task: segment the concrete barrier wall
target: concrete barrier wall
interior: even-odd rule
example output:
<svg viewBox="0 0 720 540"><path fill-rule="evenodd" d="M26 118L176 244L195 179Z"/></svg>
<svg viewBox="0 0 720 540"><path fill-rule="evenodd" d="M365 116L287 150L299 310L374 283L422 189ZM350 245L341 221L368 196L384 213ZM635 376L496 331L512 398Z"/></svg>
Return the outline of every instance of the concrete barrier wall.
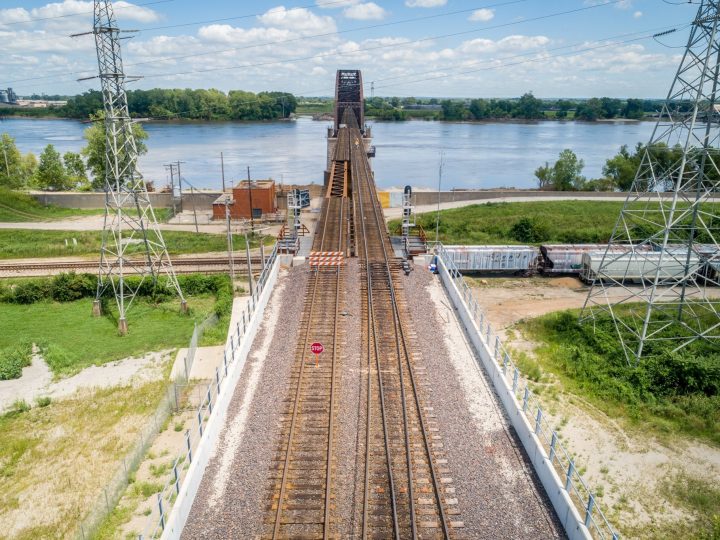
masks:
<svg viewBox="0 0 720 540"><path fill-rule="evenodd" d="M215 453L220 436L220 432L227 419L229 405L242 373L250 349L264 316L264 312L277 280L281 261L276 258L263 289L259 296L240 346L235 349L234 360L226 378L223 382L223 387L204 430L202 439L193 455L193 459L181 487L176 501L173 506L161 538L165 540L179 540L188 517L211 456ZM231 346L230 339L233 329L240 322L236 314L243 310L234 310L234 316L230 322L226 349Z"/></svg>
<svg viewBox="0 0 720 540"><path fill-rule="evenodd" d="M29 194L44 205L52 205L64 208L97 209L105 207L105 193L94 192L90 193L68 192L44 192L34 191ZM197 211L208 211L212 209L212 203L221 195L221 191L204 191L192 194L188 192L183 193L182 203L185 210L192 210L194 201ZM170 193L149 193L150 201L154 208L172 208L172 199Z"/></svg>
<svg viewBox="0 0 720 540"><path fill-rule="evenodd" d="M491 349L482 338L482 333L471 314L470 310L457 287L441 257L437 257L440 278L475 350L485 371L491 379L496 392L529 458L548 497L570 540L591 540L592 536L584 524L582 519L543 447L534 430L522 410L522 406L516 399L512 389L504 378L499 366L494 360Z"/></svg>

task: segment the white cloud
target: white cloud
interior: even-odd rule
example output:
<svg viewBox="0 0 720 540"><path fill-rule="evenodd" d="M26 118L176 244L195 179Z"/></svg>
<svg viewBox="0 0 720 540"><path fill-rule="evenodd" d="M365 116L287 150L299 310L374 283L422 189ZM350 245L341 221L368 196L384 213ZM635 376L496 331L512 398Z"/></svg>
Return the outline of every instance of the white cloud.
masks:
<svg viewBox="0 0 720 540"><path fill-rule="evenodd" d="M334 9L346 7L354 5L360 3L361 0L316 0L316 5L321 8L326 9Z"/></svg>
<svg viewBox="0 0 720 540"><path fill-rule="evenodd" d="M550 39L545 36L534 36L512 35L496 41L484 38L479 38L462 43L458 48L460 52L472 54L500 52L505 51L525 51L542 47L550 43Z"/></svg>
<svg viewBox="0 0 720 540"><path fill-rule="evenodd" d="M404 4L408 7L416 7L429 8L443 6L447 3L447 0L406 0Z"/></svg>
<svg viewBox="0 0 720 540"><path fill-rule="evenodd" d="M386 11L374 2L368 2L354 5L345 9L343 13L347 18L359 20L378 20L383 19L386 15Z"/></svg>
<svg viewBox="0 0 720 540"><path fill-rule="evenodd" d="M267 26L277 27L291 30L299 32L303 34L312 33L334 32L337 28L334 19L329 16L319 16L304 8L286 10L282 5L281 7L269 10L258 18L261 23Z"/></svg>
<svg viewBox="0 0 720 540"><path fill-rule="evenodd" d="M472 21L480 21L484 22L489 21L494 18L494 11L490 9L482 8L484 9L479 9L475 11L470 15L469 20Z"/></svg>
<svg viewBox="0 0 720 540"><path fill-rule="evenodd" d="M637 19L642 17L643 15L642 11L635 11L633 15L633 17Z"/></svg>

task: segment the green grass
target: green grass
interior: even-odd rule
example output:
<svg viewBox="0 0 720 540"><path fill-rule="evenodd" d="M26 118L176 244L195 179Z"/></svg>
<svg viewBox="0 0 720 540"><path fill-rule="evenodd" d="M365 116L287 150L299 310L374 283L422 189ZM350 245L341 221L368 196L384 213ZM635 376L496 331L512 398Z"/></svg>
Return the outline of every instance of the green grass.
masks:
<svg viewBox="0 0 720 540"><path fill-rule="evenodd" d="M0 229L0 259L69 256L98 256L101 246L101 231L64 231L9 229ZM163 231L163 236L170 254L201 253L227 250L227 237L223 234L210 234L176 231ZM234 235L234 250L240 251L245 249L244 235ZM255 239L250 242L251 247L258 247L259 241ZM134 251L139 251L142 246L138 244ZM272 237L267 237L267 242L271 241ZM77 242L75 246L73 239Z"/></svg>
<svg viewBox="0 0 720 540"><path fill-rule="evenodd" d="M154 305L143 298L137 298L128 313L129 335L122 337L118 336L115 306L108 302L112 308L107 315L97 318L91 317L92 299L87 298L72 302L42 302L26 305L0 303L0 349L14 346L19 342L34 342L41 346L46 360L55 375L60 376L70 375L89 365L97 365L130 356L163 349L186 346L193 330L194 322L200 322L214 309L215 297L208 295L187 298L192 311L189 316L180 313L178 300Z"/></svg>
<svg viewBox="0 0 720 540"><path fill-rule="evenodd" d="M19 378L22 374L23 368L29 366L31 362L32 347L30 342L17 342L12 345L0 349L0 381Z"/></svg>
<svg viewBox="0 0 720 540"><path fill-rule="evenodd" d="M676 353L669 352L673 346L663 342L652 342L646 346L645 356L636 367L628 365L611 320L601 318L596 320L594 332L592 325L581 326L578 321L578 310L553 313L524 322L519 328L533 341L539 344L535 354L541 370L556 375L565 391L582 397L596 407L612 417L626 420L639 429L647 430L660 437L689 436L720 446L720 352L708 342L699 341Z"/></svg>
<svg viewBox="0 0 720 540"><path fill-rule="evenodd" d="M295 113L299 115L303 114L307 115L312 114L332 113L334 109L334 103L331 101L320 103L305 103L297 105Z"/></svg>
<svg viewBox="0 0 720 540"><path fill-rule="evenodd" d="M166 382L158 381L138 387L121 387L86 393L69 399L55 400L43 407L34 407L23 412L13 412L0 416L0 524L6 532L19 524L20 529L11 536L15 539L58 538L72 538L75 534L75 528L100 498L103 488L110 480L119 465L119 461L137 441L138 434L145 425L139 421L155 410L166 389ZM37 512L41 519L35 524L23 517Z"/></svg>
<svg viewBox="0 0 720 540"><path fill-rule="evenodd" d="M2 188L0 188L0 222L28 222L54 220L70 217L75 217L85 215L94 215L102 213L103 209L72 209L41 205L35 198L27 194Z"/></svg>
<svg viewBox="0 0 720 540"><path fill-rule="evenodd" d="M539 242L557 243L606 242L609 238L622 207L622 202L580 201L539 201L537 202L493 203L472 205L440 212L439 240L447 244L524 244L529 242L519 240L512 235L513 226L524 217L540 225L544 235ZM436 212L417 215L417 221L434 240ZM391 230L398 228L400 220L392 220L389 225Z"/></svg>

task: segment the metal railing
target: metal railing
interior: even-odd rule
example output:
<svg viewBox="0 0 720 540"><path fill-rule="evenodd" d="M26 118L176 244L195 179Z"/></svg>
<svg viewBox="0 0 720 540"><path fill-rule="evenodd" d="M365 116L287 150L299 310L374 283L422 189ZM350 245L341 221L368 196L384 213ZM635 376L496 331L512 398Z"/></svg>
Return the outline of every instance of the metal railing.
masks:
<svg viewBox="0 0 720 540"><path fill-rule="evenodd" d="M157 538L161 536L166 524L172 506L180 492L181 487L187 475L187 471L194 458L193 454L201 442L205 428L212 414L218 398L224 392L233 390L225 387L224 383L228 375L228 371L235 361L235 353L242 345L251 319L278 254L278 249L276 244L273 251L266 260L249 301L234 328L229 329L229 335L223 355L222 365L216 368L214 378L207 386L192 418L193 426L185 431L185 440L183 448L172 462L172 475L159 492L155 494L156 500L153 504L144 529L138 536L139 540Z"/></svg>
<svg viewBox="0 0 720 540"><path fill-rule="evenodd" d="M530 389L528 381L511 359L510 354L502 343L499 335L492 328L485 313L481 310L471 289L467 284L454 262L452 256L440 242L434 246L435 255L442 260L462 297L469 312L480 331L480 336L490 352L494 361L501 369L503 377L510 387L515 398L526 419L534 428L534 432L544 449L559 478L564 480L564 488L581 515L584 525L594 538L618 540L619 536L607 519L596 499L596 493L590 489L577 469L573 458L560 442L557 431L549 424L537 395Z"/></svg>

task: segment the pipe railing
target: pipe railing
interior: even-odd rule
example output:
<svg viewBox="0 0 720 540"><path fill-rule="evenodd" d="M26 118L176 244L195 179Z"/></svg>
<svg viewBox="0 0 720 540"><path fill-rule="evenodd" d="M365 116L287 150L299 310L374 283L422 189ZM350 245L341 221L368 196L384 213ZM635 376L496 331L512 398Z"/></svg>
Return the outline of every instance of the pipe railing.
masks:
<svg viewBox="0 0 720 540"><path fill-rule="evenodd" d="M460 294L469 313L480 330L480 337L490 352L495 363L500 367L502 374L526 419L534 429L534 433L541 443L559 478L564 479L564 488L576 506L585 526L593 538L618 540L619 536L603 512L596 498L597 494L587 484L576 467L573 457L560 442L557 430L551 426L538 397L532 390L527 379L512 360L510 353L503 344L499 334L493 330L487 316L480 307L472 291L458 269L451 254L440 242L434 245L435 255L441 259Z"/></svg>

